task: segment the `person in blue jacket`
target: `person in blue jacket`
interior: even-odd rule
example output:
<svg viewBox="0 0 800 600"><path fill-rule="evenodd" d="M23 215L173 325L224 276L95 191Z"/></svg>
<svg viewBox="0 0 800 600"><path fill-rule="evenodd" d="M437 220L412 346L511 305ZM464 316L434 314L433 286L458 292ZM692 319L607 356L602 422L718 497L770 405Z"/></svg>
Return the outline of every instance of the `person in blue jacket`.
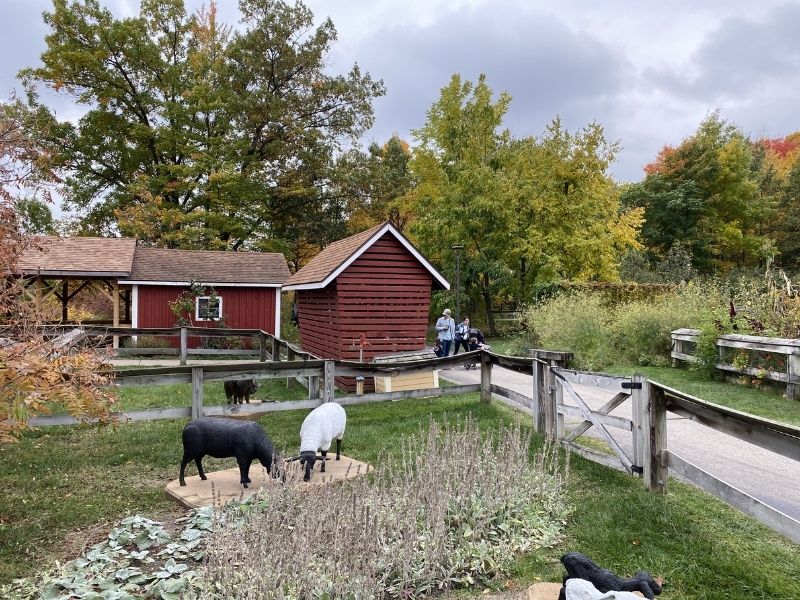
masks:
<svg viewBox="0 0 800 600"><path fill-rule="evenodd" d="M437 321L435 327L438 333L437 336L441 343L441 356L445 357L449 356L452 343L455 336L455 321L450 317L451 313L450 309L445 309L442 315Z"/></svg>

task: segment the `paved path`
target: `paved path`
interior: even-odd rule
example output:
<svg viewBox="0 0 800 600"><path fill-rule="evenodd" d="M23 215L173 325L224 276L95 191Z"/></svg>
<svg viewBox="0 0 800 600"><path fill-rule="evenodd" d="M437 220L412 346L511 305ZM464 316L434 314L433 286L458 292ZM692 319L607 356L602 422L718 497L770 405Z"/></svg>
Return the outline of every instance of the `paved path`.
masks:
<svg viewBox="0 0 800 600"><path fill-rule="evenodd" d="M669 450L695 464L718 478L792 517L800 521L800 463L668 412L667 441ZM492 372L492 383L531 397L532 393L532 377L495 366ZM592 409L598 408L613 396L613 392L572 384L575 389ZM480 370L467 370L457 367L440 371L440 377L456 383L480 383ZM631 435L615 428L608 428L614 437L628 453L631 448ZM610 414L630 418L631 401L627 400ZM565 393L565 403L572 404L568 397Z"/></svg>

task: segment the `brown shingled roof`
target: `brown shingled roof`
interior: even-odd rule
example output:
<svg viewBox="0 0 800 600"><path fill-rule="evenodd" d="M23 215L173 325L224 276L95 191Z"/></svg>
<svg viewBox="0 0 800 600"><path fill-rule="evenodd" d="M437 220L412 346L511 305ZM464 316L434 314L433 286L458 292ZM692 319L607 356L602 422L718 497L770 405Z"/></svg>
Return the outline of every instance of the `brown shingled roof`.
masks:
<svg viewBox="0 0 800 600"><path fill-rule="evenodd" d="M286 281L286 285L296 285L322 282L385 225L383 223L374 227L352 236L332 243L326 247Z"/></svg>
<svg viewBox="0 0 800 600"><path fill-rule="evenodd" d="M444 289L449 289L449 284L444 278L390 222L385 222L362 232L330 244L303 267L284 282L284 289L309 289L321 288L328 284L342 269L347 267L352 258L358 255L368 248L378 239L387 233L395 236L421 263L432 275L437 285Z"/></svg>
<svg viewBox="0 0 800 600"><path fill-rule="evenodd" d="M182 250L151 248L136 248L132 271L128 279L132 281L155 282L186 282L193 280L205 283L220 283L262 285L281 285L289 276L289 270L284 256L279 253L256 253L246 252Z"/></svg>
<svg viewBox="0 0 800 600"><path fill-rule="evenodd" d="M131 238L65 237L43 236L40 238L42 249L32 248L25 251L20 258L18 268L22 273L58 276L127 276L132 268L136 240Z"/></svg>

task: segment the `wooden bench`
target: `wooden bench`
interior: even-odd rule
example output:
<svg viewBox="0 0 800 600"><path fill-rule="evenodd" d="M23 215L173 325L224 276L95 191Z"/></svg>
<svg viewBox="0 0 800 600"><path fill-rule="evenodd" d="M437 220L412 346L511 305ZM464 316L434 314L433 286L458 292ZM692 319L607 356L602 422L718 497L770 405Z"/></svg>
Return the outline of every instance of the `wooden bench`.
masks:
<svg viewBox="0 0 800 600"><path fill-rule="evenodd" d="M435 388L439 387L438 371L433 369L411 373L399 373L394 375L380 376L375 376L375 392L391 392ZM401 352L373 357L373 363L386 364L397 362L409 362L433 359L437 357L431 348L422 350Z"/></svg>

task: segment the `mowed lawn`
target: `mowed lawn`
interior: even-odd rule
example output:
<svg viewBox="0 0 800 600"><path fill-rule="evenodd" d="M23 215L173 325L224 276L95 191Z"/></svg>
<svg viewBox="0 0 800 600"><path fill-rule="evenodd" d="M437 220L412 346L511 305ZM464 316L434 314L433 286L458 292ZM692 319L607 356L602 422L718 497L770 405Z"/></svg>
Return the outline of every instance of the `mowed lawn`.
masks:
<svg viewBox="0 0 800 600"><path fill-rule="evenodd" d="M571 457L567 492L574 511L567 524L567 538L562 546L519 558L514 585L520 587L537 580L559 581L562 570L557 558L566 551L578 550L623 575L645 568L667 580L663 599L800 598L800 549L789 541L698 490L673 481L667 497L647 493L640 481L576 457ZM71 558L106 533L112 523L134 512L156 518L172 518L181 512L164 494L164 485L176 477L182 450L179 436L186 420L124 424L113 427L60 427L27 434L19 443L0 449L0 581L5 582L47 567L55 559ZM395 452L404 436L426 427L432 417L440 422L472 415L484 430L520 416L499 403L481 404L476 393L451 397L348 407L348 423L344 446L347 454L373 463L385 452ZM307 410L270 413L259 420L283 452L290 453L297 450L299 428ZM209 470L234 466L233 459L207 460Z"/></svg>

